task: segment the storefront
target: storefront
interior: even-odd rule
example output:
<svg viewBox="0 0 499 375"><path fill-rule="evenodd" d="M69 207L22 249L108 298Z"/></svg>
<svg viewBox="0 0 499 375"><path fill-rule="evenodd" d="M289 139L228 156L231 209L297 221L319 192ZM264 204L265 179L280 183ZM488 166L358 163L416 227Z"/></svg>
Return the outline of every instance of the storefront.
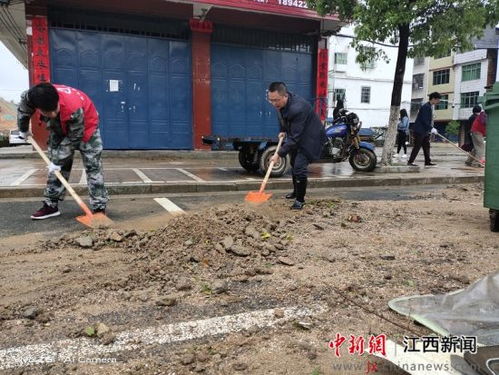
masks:
<svg viewBox="0 0 499 375"><path fill-rule="evenodd" d="M277 130L277 122L273 108L265 101L265 89L271 81L285 81L292 90L316 104L327 96L327 56L325 36L339 27L339 23L334 17L320 18L306 7L306 1L276 0L215 0L202 2L145 0L140 2L115 0L106 2L65 0L43 2L36 0L25 6L28 31L28 51L31 84L46 80L80 88L94 100L99 111L104 144L106 149L201 149L201 135L216 134L222 136L274 136ZM43 141L47 134L42 125L34 121L35 138Z"/></svg>

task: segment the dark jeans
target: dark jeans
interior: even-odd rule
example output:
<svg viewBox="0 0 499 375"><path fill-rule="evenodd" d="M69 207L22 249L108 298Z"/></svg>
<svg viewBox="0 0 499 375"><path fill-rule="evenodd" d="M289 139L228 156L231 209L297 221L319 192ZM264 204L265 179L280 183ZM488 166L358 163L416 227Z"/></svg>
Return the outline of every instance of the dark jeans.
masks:
<svg viewBox="0 0 499 375"><path fill-rule="evenodd" d="M397 137L397 154L399 153L402 147L403 147L404 150L404 154L407 154L407 148L406 144L407 136L405 131L402 131L398 130Z"/></svg>
<svg viewBox="0 0 499 375"><path fill-rule="evenodd" d="M424 134L414 133L414 146L411 153L408 163L413 163L415 160L421 148L423 148L424 156L425 160L425 164L431 163L430 152L430 134Z"/></svg>

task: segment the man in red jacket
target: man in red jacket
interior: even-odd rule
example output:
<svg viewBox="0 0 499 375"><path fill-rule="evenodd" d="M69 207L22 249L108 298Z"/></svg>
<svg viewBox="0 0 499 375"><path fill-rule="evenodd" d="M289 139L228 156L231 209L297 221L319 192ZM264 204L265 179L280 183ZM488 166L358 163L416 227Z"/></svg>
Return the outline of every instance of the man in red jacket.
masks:
<svg viewBox="0 0 499 375"><path fill-rule="evenodd" d="M86 173L91 205L94 213L101 212L105 213L106 205L109 199L104 183L101 155L103 148L98 126L99 118L96 108L90 98L84 93L68 86L45 83L40 83L22 94L17 116L20 133L20 138L26 139L29 134L29 120L37 108L41 113L41 119L46 123L49 130L48 153L51 162L44 197L43 207L34 213L31 218L35 220L45 219L59 215L58 202L64 200L65 188L55 175L54 171L59 170L65 178L69 179L75 151L79 149Z"/></svg>
<svg viewBox="0 0 499 375"><path fill-rule="evenodd" d="M471 129L471 136L474 148L471 153L477 159L484 162L485 150L485 144L484 139L486 135L486 131L487 115L483 110L475 119L472 124ZM465 164L475 167L483 168L485 166L476 160L470 157L469 157Z"/></svg>

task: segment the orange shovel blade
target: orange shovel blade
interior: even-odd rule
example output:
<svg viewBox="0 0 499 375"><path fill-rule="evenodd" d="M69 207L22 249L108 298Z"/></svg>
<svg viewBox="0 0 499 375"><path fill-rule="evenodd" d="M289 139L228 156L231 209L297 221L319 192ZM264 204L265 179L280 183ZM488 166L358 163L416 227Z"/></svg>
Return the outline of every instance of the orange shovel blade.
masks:
<svg viewBox="0 0 499 375"><path fill-rule="evenodd" d="M267 201L271 198L272 194L273 193L267 193L255 191L251 191L247 195L246 194L245 201L253 203L262 203Z"/></svg>
<svg viewBox="0 0 499 375"><path fill-rule="evenodd" d="M102 213L97 213L93 214L90 214L79 216L75 219L84 225L94 229L105 228L111 226L112 226L113 222L112 220Z"/></svg>

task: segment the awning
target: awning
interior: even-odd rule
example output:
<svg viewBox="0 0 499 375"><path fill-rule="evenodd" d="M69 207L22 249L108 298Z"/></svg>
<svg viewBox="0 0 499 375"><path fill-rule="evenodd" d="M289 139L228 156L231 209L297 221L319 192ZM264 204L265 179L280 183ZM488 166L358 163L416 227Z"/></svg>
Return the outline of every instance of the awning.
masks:
<svg viewBox="0 0 499 375"><path fill-rule="evenodd" d="M0 0L0 40L18 60L27 68L28 64L26 33L25 8L23 0Z"/></svg>

